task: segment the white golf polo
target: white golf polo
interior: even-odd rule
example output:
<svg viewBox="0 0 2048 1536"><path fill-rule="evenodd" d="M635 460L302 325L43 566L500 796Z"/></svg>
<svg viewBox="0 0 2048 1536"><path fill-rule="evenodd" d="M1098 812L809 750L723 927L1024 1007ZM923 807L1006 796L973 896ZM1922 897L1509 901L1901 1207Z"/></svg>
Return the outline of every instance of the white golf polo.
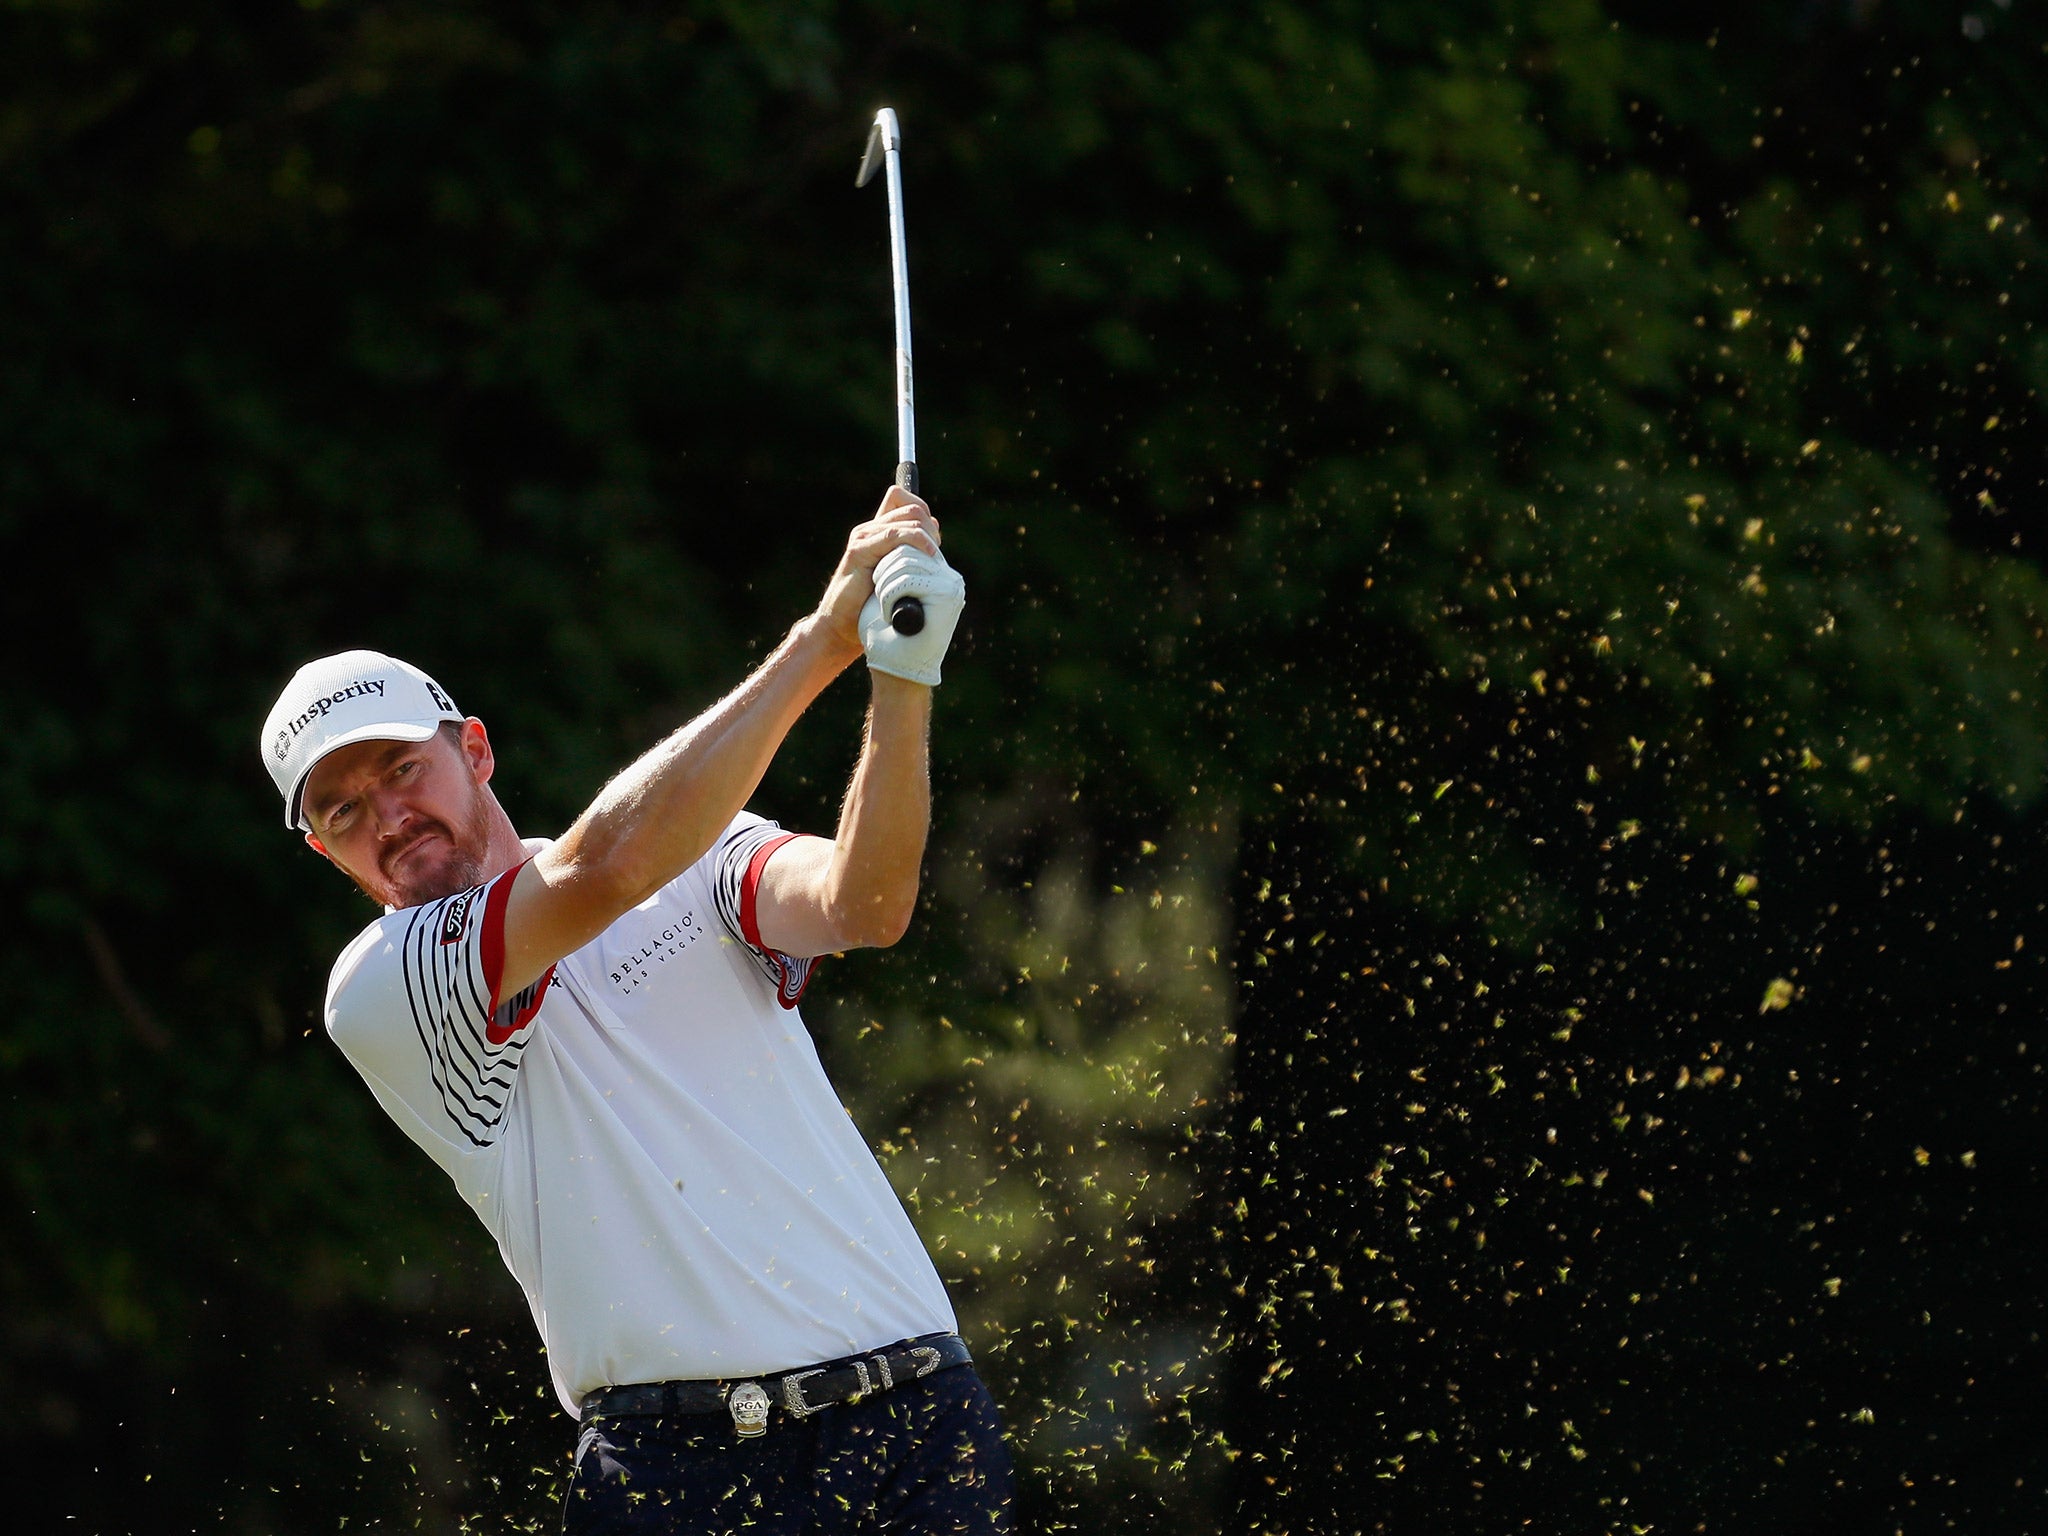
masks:
<svg viewBox="0 0 2048 1536"><path fill-rule="evenodd" d="M516 869L477 889L379 918L341 954L328 985L327 1029L388 1113L448 1174L497 1241L534 1312L560 1402L574 1415L584 1393L608 1384L762 1375L957 1327L941 1280L888 1181L827 1080L796 1007L811 965L763 949L753 917L754 893L765 858L789 835L743 812L704 858L515 998L499 999L504 906Z"/></svg>

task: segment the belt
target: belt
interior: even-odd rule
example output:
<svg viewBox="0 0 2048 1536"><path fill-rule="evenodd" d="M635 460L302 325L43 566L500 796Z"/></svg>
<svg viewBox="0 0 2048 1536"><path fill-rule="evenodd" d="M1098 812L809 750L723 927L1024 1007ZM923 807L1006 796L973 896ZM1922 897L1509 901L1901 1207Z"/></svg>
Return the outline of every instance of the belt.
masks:
<svg viewBox="0 0 2048 1536"><path fill-rule="evenodd" d="M729 1412L741 1439L766 1434L771 1407L778 1405L798 1421L827 1406L884 1391L972 1360L967 1345L957 1335L940 1333L905 1341L870 1354L850 1356L810 1367L751 1378L687 1380L609 1386L592 1391L581 1399L579 1420L587 1423L594 1417Z"/></svg>

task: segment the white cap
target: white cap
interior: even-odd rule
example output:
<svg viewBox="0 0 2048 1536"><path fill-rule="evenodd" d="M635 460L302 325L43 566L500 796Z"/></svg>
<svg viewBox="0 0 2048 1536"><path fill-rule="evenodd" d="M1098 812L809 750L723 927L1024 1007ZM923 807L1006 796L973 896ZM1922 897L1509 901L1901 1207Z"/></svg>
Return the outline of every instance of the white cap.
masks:
<svg viewBox="0 0 2048 1536"><path fill-rule="evenodd" d="M285 822L288 828L306 829L301 806L306 779L317 762L338 748L363 740L426 741L445 723L466 719L442 689L422 671L396 658L371 650L351 650L304 665L284 688L263 726L259 747L285 804Z"/></svg>

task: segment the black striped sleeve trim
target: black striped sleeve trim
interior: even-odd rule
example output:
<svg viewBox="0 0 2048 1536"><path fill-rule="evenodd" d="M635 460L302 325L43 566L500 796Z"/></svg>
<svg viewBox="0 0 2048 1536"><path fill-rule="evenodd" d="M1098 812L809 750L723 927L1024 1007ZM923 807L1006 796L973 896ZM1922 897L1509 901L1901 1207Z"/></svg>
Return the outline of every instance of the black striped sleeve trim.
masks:
<svg viewBox="0 0 2048 1536"><path fill-rule="evenodd" d="M764 977L774 986L778 1004L785 1009L794 1009L805 991L816 963L813 957L793 957L763 945L755 919L755 895L762 867L773 850L797 835L784 832L773 823L756 823L730 836L716 849L713 882L715 908L729 934L743 945Z"/></svg>
<svg viewBox="0 0 2048 1536"><path fill-rule="evenodd" d="M452 1126L475 1147L487 1147L497 1139L529 1034L523 1027L537 1011L552 972L493 1012L481 949L485 888L412 910L400 945L407 1000L418 1040L442 1108ZM450 911L455 903L464 903L466 910Z"/></svg>

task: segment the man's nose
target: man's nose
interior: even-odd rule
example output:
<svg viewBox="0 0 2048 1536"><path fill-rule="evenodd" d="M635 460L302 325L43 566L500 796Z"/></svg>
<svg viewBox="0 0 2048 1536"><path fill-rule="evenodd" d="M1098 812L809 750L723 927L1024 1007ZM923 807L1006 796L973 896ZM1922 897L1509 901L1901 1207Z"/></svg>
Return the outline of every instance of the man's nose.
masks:
<svg viewBox="0 0 2048 1536"><path fill-rule="evenodd" d="M404 832L417 815L407 799L395 791L386 789L372 792L369 796L369 804L381 838L389 839Z"/></svg>

